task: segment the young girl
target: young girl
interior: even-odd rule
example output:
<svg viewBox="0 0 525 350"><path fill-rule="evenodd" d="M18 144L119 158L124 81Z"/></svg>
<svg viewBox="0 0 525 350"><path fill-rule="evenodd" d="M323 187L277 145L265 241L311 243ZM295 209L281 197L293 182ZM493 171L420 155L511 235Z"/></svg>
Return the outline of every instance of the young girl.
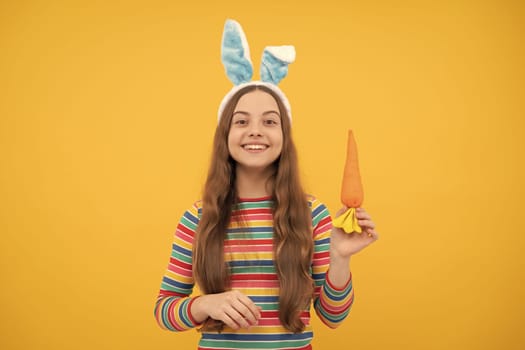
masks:
<svg viewBox="0 0 525 350"><path fill-rule="evenodd" d="M291 114L288 99L274 82L241 82L224 99L220 109L219 121L214 138L212 159L202 198L184 213L176 231L169 265L162 282L154 313L157 321L162 328L174 331L182 331L198 327L202 330L198 349L311 349L312 329L310 323L310 305L325 324L334 329L348 314L353 301L353 292L350 268L350 257L378 239L373 222L365 210L359 208L357 216L364 233L347 233L331 226L331 218L324 204L312 196L304 193L300 183L296 152L291 133ZM238 23L227 22L223 39L223 62L228 41L228 25L241 37L240 44L246 44ZM270 56L282 60L284 56L273 50L274 55L263 56L263 66ZM202 296L191 296L195 283L199 286Z"/></svg>

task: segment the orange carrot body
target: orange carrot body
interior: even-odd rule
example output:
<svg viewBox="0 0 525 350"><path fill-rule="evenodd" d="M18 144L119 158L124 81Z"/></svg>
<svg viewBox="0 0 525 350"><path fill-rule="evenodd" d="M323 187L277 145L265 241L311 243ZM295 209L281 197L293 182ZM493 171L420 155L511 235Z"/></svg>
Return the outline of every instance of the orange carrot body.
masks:
<svg viewBox="0 0 525 350"><path fill-rule="evenodd" d="M361 206L363 201L364 195L359 168L357 149L356 141L355 141L352 130L348 130L347 152L346 161L343 175L341 195L341 200L343 204L350 208L357 208Z"/></svg>

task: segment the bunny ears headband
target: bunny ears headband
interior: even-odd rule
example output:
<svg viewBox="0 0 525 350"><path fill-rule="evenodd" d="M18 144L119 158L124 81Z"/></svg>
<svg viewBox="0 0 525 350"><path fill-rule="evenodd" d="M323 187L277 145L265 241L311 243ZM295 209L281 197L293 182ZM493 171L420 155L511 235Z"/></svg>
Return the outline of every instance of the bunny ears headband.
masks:
<svg viewBox="0 0 525 350"><path fill-rule="evenodd" d="M291 120L291 108L288 99L282 91L277 85L287 74L288 70L288 65L295 61L295 48L289 45L281 46L267 46L263 52L260 71L261 81L251 81L253 74L253 69L246 37L239 23L233 20L228 19L225 24L222 40L221 55L221 59L226 71L226 74L234 86L226 95L221 102L218 113L220 119L225 106L235 93L244 87L252 85L259 86L264 86L275 92L279 97L283 103Z"/></svg>

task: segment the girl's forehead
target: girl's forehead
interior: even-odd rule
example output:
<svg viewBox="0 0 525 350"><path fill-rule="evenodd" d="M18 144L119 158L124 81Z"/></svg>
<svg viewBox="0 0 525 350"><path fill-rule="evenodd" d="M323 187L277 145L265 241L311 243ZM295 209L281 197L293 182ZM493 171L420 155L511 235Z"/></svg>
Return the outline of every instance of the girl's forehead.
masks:
<svg viewBox="0 0 525 350"><path fill-rule="evenodd" d="M254 90L254 91L247 93L240 97L235 108L235 111L252 109L253 110L263 109L267 110L272 109L278 110L278 106L277 102L274 97L270 94L264 91L258 90Z"/></svg>

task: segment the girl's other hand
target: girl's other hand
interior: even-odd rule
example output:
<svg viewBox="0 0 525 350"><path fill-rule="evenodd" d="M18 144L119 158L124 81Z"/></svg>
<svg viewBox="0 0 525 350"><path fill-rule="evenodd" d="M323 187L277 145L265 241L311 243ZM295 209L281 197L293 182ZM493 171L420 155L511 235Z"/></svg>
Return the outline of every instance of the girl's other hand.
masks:
<svg viewBox="0 0 525 350"><path fill-rule="evenodd" d="M257 324L261 316L260 311L260 307L256 306L252 300L237 290L233 290L221 293L204 295L195 300L192 306L192 313L196 316L202 312L206 314L205 318L209 317L215 320L219 320L229 327L235 330L242 328L248 328Z"/></svg>

